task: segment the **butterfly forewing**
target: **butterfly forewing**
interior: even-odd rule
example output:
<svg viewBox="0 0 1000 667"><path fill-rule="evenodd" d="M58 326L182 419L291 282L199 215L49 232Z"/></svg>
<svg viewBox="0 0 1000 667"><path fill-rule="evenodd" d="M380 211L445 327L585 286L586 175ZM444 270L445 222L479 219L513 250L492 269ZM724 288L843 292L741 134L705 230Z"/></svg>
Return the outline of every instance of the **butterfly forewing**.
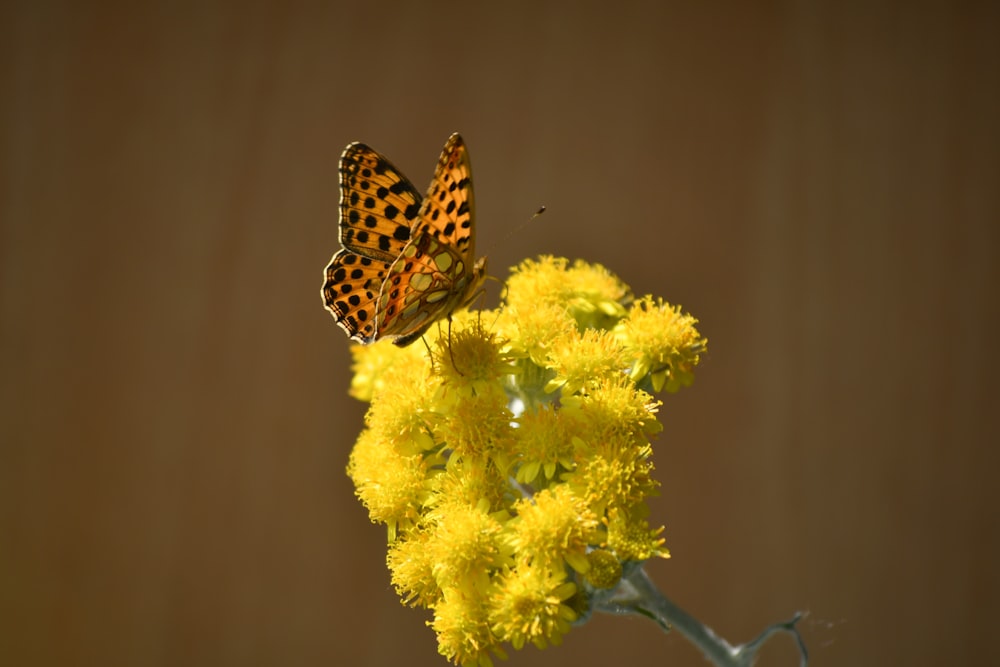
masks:
<svg viewBox="0 0 1000 667"><path fill-rule="evenodd" d="M471 169L465 144L457 133L450 137L440 157L427 197L422 199L409 182L384 157L363 144L350 144L341 159L341 241L344 248L336 254L326 270L323 295L326 306L337 322L354 340L367 344L383 338L392 338L397 345L406 345L422 335L430 325L470 301L485 278L485 257L474 263L473 203Z"/></svg>
<svg viewBox="0 0 1000 667"><path fill-rule="evenodd" d="M344 248L373 259L389 262L395 260L411 237L411 229L419 218L422 198L412 184L383 156L364 144L352 143L342 154L339 168L341 189L340 212L340 240Z"/></svg>
<svg viewBox="0 0 1000 667"><path fill-rule="evenodd" d="M471 168L466 147L460 135L454 133L445 145L423 204L413 238L392 268L391 287L383 293L379 311L385 318L380 324L382 331L402 336L401 345L418 336L434 321L465 304L468 293L482 281L473 275L472 203L473 199ZM398 283L403 276L409 276L408 289L400 290Z"/></svg>
<svg viewBox="0 0 1000 667"><path fill-rule="evenodd" d="M440 157L436 171L420 212L417 234L430 233L449 249L471 261L474 250L473 245L472 223L474 208L471 167L465 145L459 134L453 134L449 139Z"/></svg>

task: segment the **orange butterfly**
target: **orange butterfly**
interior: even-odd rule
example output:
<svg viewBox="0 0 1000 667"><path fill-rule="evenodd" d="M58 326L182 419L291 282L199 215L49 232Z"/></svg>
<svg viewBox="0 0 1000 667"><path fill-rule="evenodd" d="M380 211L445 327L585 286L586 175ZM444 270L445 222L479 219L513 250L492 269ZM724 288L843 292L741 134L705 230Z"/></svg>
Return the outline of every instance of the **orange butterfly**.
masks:
<svg viewBox="0 0 1000 667"><path fill-rule="evenodd" d="M406 346L421 336L432 324L473 300L486 277L486 257L474 261L473 194L469 154L459 133L447 139L425 199L421 197L412 184L382 155L362 143L349 144L340 159L340 240L342 246L326 268L322 294L326 308L352 339L365 345L389 337L397 346Z"/></svg>

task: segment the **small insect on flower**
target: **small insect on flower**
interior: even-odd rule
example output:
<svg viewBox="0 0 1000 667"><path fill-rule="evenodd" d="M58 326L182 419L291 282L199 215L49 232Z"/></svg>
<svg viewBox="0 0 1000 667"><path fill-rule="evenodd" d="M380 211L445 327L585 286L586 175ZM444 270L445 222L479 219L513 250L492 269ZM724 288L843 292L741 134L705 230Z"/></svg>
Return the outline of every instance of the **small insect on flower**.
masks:
<svg viewBox="0 0 1000 667"><path fill-rule="evenodd" d="M486 257L474 259L474 204L470 159L463 139L456 132L446 142L426 197L422 198L412 184L384 156L362 143L351 143L340 158L340 249L326 268L322 293L325 307L352 339L366 345L387 337L399 346L406 346L422 336L432 324L469 304L479 291L486 274Z"/></svg>

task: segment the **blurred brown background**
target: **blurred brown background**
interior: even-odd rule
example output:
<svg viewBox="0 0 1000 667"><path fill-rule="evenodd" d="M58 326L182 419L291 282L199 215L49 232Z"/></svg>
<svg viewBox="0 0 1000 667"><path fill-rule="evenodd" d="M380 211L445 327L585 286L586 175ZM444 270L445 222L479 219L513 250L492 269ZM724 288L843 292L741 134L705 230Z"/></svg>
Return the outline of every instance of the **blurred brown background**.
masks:
<svg viewBox="0 0 1000 667"><path fill-rule="evenodd" d="M996 475L1000 217L1000 51L996 5L907 3L503 3L253 3L170 5L22 2L0 8L0 665L444 665L422 612L402 608L388 584L384 529L369 524L343 471L365 407L348 396L349 342L320 305L321 271L336 248L337 158L347 142L361 139L385 153L423 190L447 135L460 129L471 147L476 179L479 248L498 277L522 258L549 253L604 263L641 293L661 295L697 315L711 348L693 389L666 398L655 460L664 491L653 507L675 557L650 567L667 594L732 641L747 641L767 624L803 610L813 665L970 664L995 656L992 631L1000 619ZM568 634L563 648L513 652L509 665L705 664L694 649L645 620L602 616ZM790 642L778 640L760 664L796 665ZM523 225L542 203L547 215Z"/></svg>

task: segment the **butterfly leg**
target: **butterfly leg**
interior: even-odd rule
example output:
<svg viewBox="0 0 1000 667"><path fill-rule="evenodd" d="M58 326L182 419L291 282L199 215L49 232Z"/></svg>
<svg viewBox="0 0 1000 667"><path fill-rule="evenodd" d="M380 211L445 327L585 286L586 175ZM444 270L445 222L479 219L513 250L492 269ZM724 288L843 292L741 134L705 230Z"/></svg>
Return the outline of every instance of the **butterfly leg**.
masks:
<svg viewBox="0 0 1000 667"><path fill-rule="evenodd" d="M424 335L420 335L420 340L424 343L431 365L431 373L433 374L435 370L435 364L434 355L426 338Z"/></svg>
<svg viewBox="0 0 1000 667"><path fill-rule="evenodd" d="M451 332L452 316L449 314L447 318L448 336L448 344L449 354L452 365L455 370L460 376L464 377L464 375L461 371L457 366L454 359L452 345Z"/></svg>

